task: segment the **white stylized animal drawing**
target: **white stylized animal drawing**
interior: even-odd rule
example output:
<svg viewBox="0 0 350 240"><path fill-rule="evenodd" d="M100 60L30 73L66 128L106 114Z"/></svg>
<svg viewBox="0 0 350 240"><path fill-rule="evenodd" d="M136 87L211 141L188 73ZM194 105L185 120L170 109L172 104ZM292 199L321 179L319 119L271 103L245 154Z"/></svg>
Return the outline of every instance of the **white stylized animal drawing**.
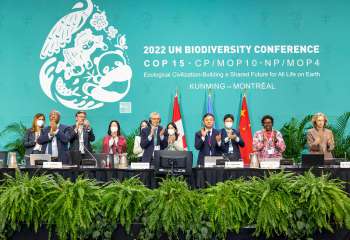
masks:
<svg viewBox="0 0 350 240"><path fill-rule="evenodd" d="M40 58L44 59L48 57L52 57L55 54L59 53L61 49L65 47L67 43L70 43L72 39L72 35L78 31L79 31L93 11L93 4L91 0L86 0L86 6L84 10L84 6L82 2L78 2L78 3L74 5L72 9L81 9L81 10L70 13L60 19L51 30L47 38L46 39L40 54Z"/></svg>
<svg viewBox="0 0 350 240"><path fill-rule="evenodd" d="M107 45L103 41L103 36L101 35L97 36L92 34L91 29L85 29L85 30L77 34L74 43L74 47L63 50L64 62L60 61L57 66L56 71L58 73L65 69L64 75L66 80L70 79L72 75L73 76L77 76L82 74L86 69L88 70L92 68L93 64L90 58L92 54L95 50L99 48L105 51L108 49Z"/></svg>

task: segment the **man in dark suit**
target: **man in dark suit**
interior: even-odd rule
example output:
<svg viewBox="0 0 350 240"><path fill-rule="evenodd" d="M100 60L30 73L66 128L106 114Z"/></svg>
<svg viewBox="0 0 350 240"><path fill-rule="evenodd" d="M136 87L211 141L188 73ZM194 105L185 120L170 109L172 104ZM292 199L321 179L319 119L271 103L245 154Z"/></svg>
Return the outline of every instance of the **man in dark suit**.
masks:
<svg viewBox="0 0 350 240"><path fill-rule="evenodd" d="M204 165L204 157L207 156L219 156L222 154L221 149L221 135L219 131L215 129L214 130L214 125L215 119L214 115L210 113L208 113L204 115L202 119L204 126L201 130L195 133L195 147L198 151L199 149L197 164L200 165Z"/></svg>
<svg viewBox="0 0 350 240"><path fill-rule="evenodd" d="M240 135L239 131L235 129L233 129L234 116L231 114L226 114L224 117L224 126L225 126L221 131L221 136L223 140L222 144L221 145L222 153L228 155L230 159L234 159L237 160L241 158L240 153L239 147L244 147L244 143L243 140Z"/></svg>
<svg viewBox="0 0 350 240"><path fill-rule="evenodd" d="M95 136L89 122L86 118L86 112L82 111L78 111L75 116L76 118L76 124L71 127L73 129L72 134L70 140L70 145L69 149L72 151L80 151L82 155L82 158L87 158L91 157L90 153L92 153L92 149L91 142L95 141Z"/></svg>
<svg viewBox="0 0 350 240"><path fill-rule="evenodd" d="M65 164L70 164L70 159L68 149L68 144L72 133L70 132L72 131L70 127L64 125L59 123L60 121L60 114L58 111L54 110L50 112L50 126L44 128L41 135L38 139L38 143L42 145L46 145L46 149L43 149L44 153L51 154L53 161L59 161Z"/></svg>
<svg viewBox="0 0 350 240"><path fill-rule="evenodd" d="M151 162L153 158L154 154L154 151L161 150L165 149L167 147L168 143L167 137L164 135L164 131L163 127L159 125L160 123L160 114L153 111L150 115L150 122L151 126L146 128L142 129L141 134L141 144L140 142L141 147L144 151L142 158L142 162Z"/></svg>

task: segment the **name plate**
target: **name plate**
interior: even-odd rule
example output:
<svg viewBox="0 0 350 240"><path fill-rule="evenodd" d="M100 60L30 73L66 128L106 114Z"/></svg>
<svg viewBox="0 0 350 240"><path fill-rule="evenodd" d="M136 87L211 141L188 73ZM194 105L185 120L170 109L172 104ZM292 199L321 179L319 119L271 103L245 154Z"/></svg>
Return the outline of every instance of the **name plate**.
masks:
<svg viewBox="0 0 350 240"><path fill-rule="evenodd" d="M243 168L244 166L243 161L227 161L229 162L225 162L225 168Z"/></svg>
<svg viewBox="0 0 350 240"><path fill-rule="evenodd" d="M279 169L280 167L280 162L278 161L261 161L260 164L260 168L265 169Z"/></svg>
<svg viewBox="0 0 350 240"><path fill-rule="evenodd" d="M49 168L54 169L59 168L63 168L62 162L43 162L43 168Z"/></svg>
<svg viewBox="0 0 350 240"><path fill-rule="evenodd" d="M133 169L150 169L150 163L146 162L131 162L130 168Z"/></svg>
<svg viewBox="0 0 350 240"><path fill-rule="evenodd" d="M216 166L216 162L205 162L204 165L205 168L212 168Z"/></svg>
<svg viewBox="0 0 350 240"><path fill-rule="evenodd" d="M350 161L345 161L347 162L340 162L340 168L350 168Z"/></svg>

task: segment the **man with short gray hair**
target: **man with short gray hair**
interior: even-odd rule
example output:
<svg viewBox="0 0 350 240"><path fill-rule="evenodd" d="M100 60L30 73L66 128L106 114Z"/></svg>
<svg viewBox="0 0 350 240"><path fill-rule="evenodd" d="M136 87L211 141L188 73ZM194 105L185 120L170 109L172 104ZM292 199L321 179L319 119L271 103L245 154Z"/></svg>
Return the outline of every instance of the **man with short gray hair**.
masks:
<svg viewBox="0 0 350 240"><path fill-rule="evenodd" d="M168 143L167 137L164 134L164 130L162 126L160 126L161 118L160 119L160 114L156 112L152 112L150 115L149 121L151 126L146 128L142 129L141 134L141 142L140 144L142 149L144 149L144 153L142 159L143 162L151 162L153 158L154 154L154 151L157 151L165 149L167 147Z"/></svg>
<svg viewBox="0 0 350 240"><path fill-rule="evenodd" d="M67 126L60 123L61 114L56 110L52 110L49 116L50 122L49 126L44 128L42 133L38 139L38 143L42 145L47 145L43 151L47 154L51 154L53 161L59 161L64 164L68 164L70 163L69 159L68 144L71 137L71 128Z"/></svg>

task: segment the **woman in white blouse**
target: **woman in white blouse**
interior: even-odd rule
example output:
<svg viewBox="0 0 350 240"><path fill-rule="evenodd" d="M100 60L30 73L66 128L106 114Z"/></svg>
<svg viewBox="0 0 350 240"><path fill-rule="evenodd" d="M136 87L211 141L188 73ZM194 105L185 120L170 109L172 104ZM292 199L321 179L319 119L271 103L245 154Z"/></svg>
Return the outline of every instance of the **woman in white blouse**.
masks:
<svg viewBox="0 0 350 240"><path fill-rule="evenodd" d="M135 136L134 144L133 148L133 152L136 156L137 155L138 160L141 161L143 154L144 150L142 149L140 145L141 141L141 132L143 128L145 128L149 127L149 122L146 120L142 120L139 127L139 135Z"/></svg>
<svg viewBox="0 0 350 240"><path fill-rule="evenodd" d="M176 151L183 151L183 145L181 140L179 137L179 136L176 124L174 122L170 122L167 126L166 130L167 128L166 134L168 138L168 145L167 150Z"/></svg>

